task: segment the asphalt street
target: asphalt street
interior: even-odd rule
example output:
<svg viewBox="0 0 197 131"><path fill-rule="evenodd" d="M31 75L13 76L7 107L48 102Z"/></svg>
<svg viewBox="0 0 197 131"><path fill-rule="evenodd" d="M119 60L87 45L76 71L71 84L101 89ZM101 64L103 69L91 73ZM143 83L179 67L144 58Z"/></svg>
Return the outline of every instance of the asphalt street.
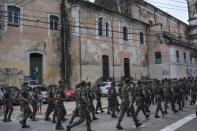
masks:
<svg viewBox="0 0 197 131"><path fill-rule="evenodd" d="M143 124L143 126L139 128L135 128L134 121L133 123L132 117L127 117L126 114L123 120L122 125L124 127L124 131L176 131L196 131L197 129L197 120L194 114L195 110L195 107L191 106L187 102L186 106L183 111L179 111L177 114L173 113L170 108L166 116L165 116L158 119L154 118L155 109L155 105L151 106L151 110L152 112L150 117L147 121L141 112L138 117L138 118ZM32 127L29 129L21 129L21 125L17 122L21 119L20 114L14 114L13 118L13 122L7 123L3 123L2 120L2 114L0 117L0 131L54 131L55 129L55 124L50 123L52 122L47 122L43 120L44 118L44 114L38 114L37 117L39 121L34 122L30 120L26 123ZM112 118L108 115L105 113L96 116L100 119L98 120L94 121L91 123L93 131L116 131L116 129L117 119ZM72 131L86 131L86 124L84 123L72 129ZM71 102L65 106L70 108L71 111L72 107L74 110L74 102ZM67 122L64 122L62 125L66 128ZM104 106L106 106L106 99L103 99ZM192 120L188 119L188 116L192 116L191 119ZM71 116L67 116L68 120ZM188 123L185 119L189 120ZM71 105L73 106L68 106Z"/></svg>

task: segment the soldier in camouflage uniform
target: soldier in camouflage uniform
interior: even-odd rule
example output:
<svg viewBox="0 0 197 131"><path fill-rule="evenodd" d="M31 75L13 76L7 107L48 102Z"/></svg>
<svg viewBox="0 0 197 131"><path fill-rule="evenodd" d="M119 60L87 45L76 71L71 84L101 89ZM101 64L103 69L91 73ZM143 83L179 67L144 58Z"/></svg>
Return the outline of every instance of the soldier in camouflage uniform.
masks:
<svg viewBox="0 0 197 131"><path fill-rule="evenodd" d="M88 82L87 85L87 97L90 103L90 111L92 114L92 120L97 120L98 119L95 114L95 107L93 101L95 98L95 96L93 90L91 86L91 82Z"/></svg>
<svg viewBox="0 0 197 131"><path fill-rule="evenodd" d="M147 114L146 110L145 112L145 85L140 83L142 82L140 81L139 80L136 90L135 88L136 101L136 105L137 107L135 117L137 118L138 115L140 111L142 111L146 118L147 120L149 118L150 114Z"/></svg>
<svg viewBox="0 0 197 131"><path fill-rule="evenodd" d="M118 110L119 103L117 97L117 95L115 87L115 82L113 82L112 81L111 86L108 91L108 107L109 109L108 110L112 112L111 116L113 117L117 117L116 114L117 108Z"/></svg>
<svg viewBox="0 0 197 131"><path fill-rule="evenodd" d="M82 123L86 120L87 130L88 131L92 131L91 128L90 121L91 123L91 117L89 112L90 104L91 106L90 102L87 97L86 84L86 83L84 80L81 84L81 86L77 94L77 98L79 101L78 105L79 111L80 119L72 124L69 124L67 127L67 131L68 131L72 130L70 129Z"/></svg>
<svg viewBox="0 0 197 131"><path fill-rule="evenodd" d="M29 95L27 88L28 87L27 84L23 84L20 97L21 101L21 105L23 108L23 119L19 122L22 124L22 128L28 128L31 126L26 125L26 120L30 117L32 113L31 108L30 108L28 99Z"/></svg>
<svg viewBox="0 0 197 131"><path fill-rule="evenodd" d="M162 114L164 117L164 111L163 111L161 103L162 103L163 91L162 87L159 80L157 80L156 83L155 90L154 91L155 97L156 101L155 99L156 103L156 109L155 118L159 118L160 116L158 114L160 110Z"/></svg>
<svg viewBox="0 0 197 131"><path fill-rule="evenodd" d="M145 111L149 113L151 112L149 109L149 108L151 104L151 92L152 94L151 88L151 84L152 83L149 82L145 83L144 89L145 88L144 90L145 94L144 93L145 101Z"/></svg>
<svg viewBox="0 0 197 131"><path fill-rule="evenodd" d="M100 85L99 83L96 87L95 91L96 101L97 101L95 113L98 114L99 114L98 111L99 108L102 114L104 112L102 108L101 98L102 94L101 93Z"/></svg>
<svg viewBox="0 0 197 131"><path fill-rule="evenodd" d="M48 96L47 101L48 99L48 104L47 109L45 115L45 121L49 121L52 119L49 117L50 115L54 110L55 103L54 102L54 98L53 85L50 85L48 88Z"/></svg>
<svg viewBox="0 0 197 131"><path fill-rule="evenodd" d="M124 115L128 109L128 108L133 106L134 100L134 95L133 93L135 92L132 92L132 88L130 86L130 81L131 80L127 79L126 78L125 83L121 89L121 99L122 97L120 108L120 112L117 125L116 128L120 130L124 129L123 128L121 125L121 122L124 116ZM138 127L142 125L143 124L139 123L135 115L135 111L133 110L134 111L130 111L132 112L133 120L135 123L136 127Z"/></svg>
<svg viewBox="0 0 197 131"><path fill-rule="evenodd" d="M6 122L8 122L12 121L11 118L12 113L14 109L13 108L11 97L11 93L10 89L6 89L5 92L4 96L3 96L4 110L4 117L3 121Z"/></svg>
<svg viewBox="0 0 197 131"><path fill-rule="evenodd" d="M33 111L32 115L31 116L32 121L37 121L35 117L38 109L38 93L35 89L32 93L31 100L31 104Z"/></svg>
<svg viewBox="0 0 197 131"><path fill-rule="evenodd" d="M175 109L175 96L172 86L172 81L170 80L165 80L164 83L164 102L165 114L169 113L167 112L168 104L169 103L171 103L172 111L175 113L179 112Z"/></svg>
<svg viewBox="0 0 197 131"><path fill-rule="evenodd" d="M63 81L59 81L59 86L56 93L56 104L55 102L56 110L57 117L56 128L58 130L62 130L64 129L62 125L61 126L61 122L65 115L65 109L63 101L64 103L64 89L63 85L64 87L64 83Z"/></svg>
<svg viewBox="0 0 197 131"><path fill-rule="evenodd" d="M79 103L80 99L79 98L81 97L78 97L80 89L81 84L80 86L80 84L82 83L80 83L76 85L76 97L75 104L76 102L76 107L73 112L73 113L69 122L69 124L72 124L75 118L75 117L79 116Z"/></svg>

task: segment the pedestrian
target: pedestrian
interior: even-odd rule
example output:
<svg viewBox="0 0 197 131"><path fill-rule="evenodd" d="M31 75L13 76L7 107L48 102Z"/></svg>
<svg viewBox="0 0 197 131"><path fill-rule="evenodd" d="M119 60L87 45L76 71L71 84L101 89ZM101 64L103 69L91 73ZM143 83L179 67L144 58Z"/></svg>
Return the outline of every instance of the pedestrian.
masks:
<svg viewBox="0 0 197 131"><path fill-rule="evenodd" d="M67 131L69 131L74 127L81 124L82 123L86 120L87 131L92 131L91 128L91 124L90 126L91 121L91 117L89 112L90 102L87 97L86 86L86 82L84 81L82 81L81 84L79 91L77 96L78 96L79 101L78 105L79 103L79 111L80 119L77 121L71 124L67 125Z"/></svg>
<svg viewBox="0 0 197 131"><path fill-rule="evenodd" d="M39 89L38 92L38 112L41 113L42 113L42 109L43 101L43 96L41 91Z"/></svg>

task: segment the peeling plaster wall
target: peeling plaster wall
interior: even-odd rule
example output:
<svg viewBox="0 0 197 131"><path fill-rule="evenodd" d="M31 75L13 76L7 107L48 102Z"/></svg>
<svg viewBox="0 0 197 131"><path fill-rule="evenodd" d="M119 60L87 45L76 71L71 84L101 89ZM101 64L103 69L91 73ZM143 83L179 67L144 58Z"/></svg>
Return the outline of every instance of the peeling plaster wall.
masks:
<svg viewBox="0 0 197 131"><path fill-rule="evenodd" d="M23 19L21 19L21 23L20 27L6 26L1 33L0 47L0 69L12 69L17 70L23 72L23 78L30 75L30 61L29 57L30 53L39 53L43 54L43 83L48 84L52 83L56 83L60 78L59 63L60 63L59 58L59 32L55 32L51 31L49 33L49 29L48 18L48 14L54 14L59 15L59 3L55 1L51 0L36 0L30 4L21 8L21 16ZM7 82L2 79L1 78L0 84L1 83ZM24 19L36 20L34 21L28 21ZM38 21L46 22L47 23L42 23ZM20 76L20 80L22 80L22 76ZM11 84L15 84L14 82L10 82ZM33 25L35 27L29 27Z"/></svg>
<svg viewBox="0 0 197 131"><path fill-rule="evenodd" d="M77 26L81 24L81 27L89 27L87 28L83 28L79 29L78 27L72 27L72 32L71 41L72 49L73 79L73 83L78 82L80 78L79 74L80 70L80 44L81 46L81 68L82 80L84 80L88 77L91 82L95 81L103 75L102 68L102 56L105 55L109 56L110 73L110 77L114 76L113 75L113 67L112 44L112 37L111 39L112 34L110 32L110 37L105 37L105 30L104 26L105 22L109 22L110 26L110 29L112 29L112 24L113 22L113 27L115 31L113 35L114 35L114 61L115 65L114 67L115 73L115 78L119 79L124 76L124 58L130 58L130 73L133 78L139 79L143 76L147 76L148 72L147 65L147 55L146 36L145 39L144 45L140 45L139 39L139 35L134 35L130 33L141 33L139 29L140 27L146 35L146 26L142 24L134 22L128 19L118 15L113 16L113 14L108 13L104 11L99 11L83 7L78 8L77 4L70 8L72 20L75 20L71 23ZM98 18L103 16L103 36L98 36L97 28ZM122 29L124 26L128 26L128 31L130 34L128 36L128 41L123 41ZM75 17L81 15L80 20Z"/></svg>

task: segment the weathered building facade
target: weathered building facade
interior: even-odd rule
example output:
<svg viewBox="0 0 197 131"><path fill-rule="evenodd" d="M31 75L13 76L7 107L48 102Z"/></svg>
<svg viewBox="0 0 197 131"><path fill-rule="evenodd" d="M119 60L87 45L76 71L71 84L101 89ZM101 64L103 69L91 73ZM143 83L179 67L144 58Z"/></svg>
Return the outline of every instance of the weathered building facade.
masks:
<svg viewBox="0 0 197 131"><path fill-rule="evenodd" d="M25 76L35 77L36 80L40 83L52 83L58 81L60 78L60 71L59 62L60 64L59 55L59 42L60 38L59 29L59 15L60 9L59 2L52 0L37 0L30 3L25 2L19 3L11 1L13 0L4 1L6 0L1 0L1 20L0 59L0 83L10 83L20 85L22 81L24 81Z"/></svg>
<svg viewBox="0 0 197 131"><path fill-rule="evenodd" d="M190 75L195 76L197 69L195 62L196 59L191 55L197 49L188 42L188 25L164 12L150 4L139 0L97 0L93 3L81 0L68 0L65 5L66 11L68 15L64 24L65 27L69 27L69 38L67 38L66 47L65 51L69 51L69 55L64 59L69 59L66 64L67 72L70 76L69 78L72 86L81 80L87 79L93 82L100 78L106 80L113 78L117 80L124 76L139 79L143 77L157 78L176 77L184 77ZM38 82L47 84L51 83L55 83L60 79L61 71L61 34L60 29L61 25L60 8L60 1L52 0L36 0L29 4L7 2L1 3L1 14L0 65L0 82L12 82L21 81L26 75L35 78Z"/></svg>

